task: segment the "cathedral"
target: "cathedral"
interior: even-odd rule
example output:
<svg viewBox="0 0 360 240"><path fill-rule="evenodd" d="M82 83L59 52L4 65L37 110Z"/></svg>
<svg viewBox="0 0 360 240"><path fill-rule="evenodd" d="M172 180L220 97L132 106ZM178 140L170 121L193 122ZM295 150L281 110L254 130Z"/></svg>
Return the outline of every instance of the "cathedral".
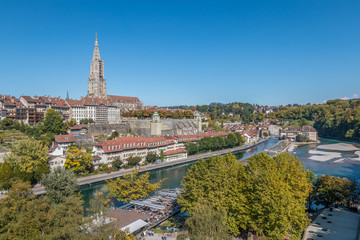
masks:
<svg viewBox="0 0 360 240"><path fill-rule="evenodd" d="M104 76L104 62L100 57L100 55L98 43L97 34L96 35L95 44L92 61L91 60L90 73L88 80L88 91L87 95L88 97L101 98L107 98L106 85L105 79Z"/></svg>
<svg viewBox="0 0 360 240"><path fill-rule="evenodd" d="M102 100L106 99L109 105L119 107L123 111L138 110L143 109L143 105L141 101L137 97L133 97L112 95L107 95L106 82L104 76L104 61L100 57L97 33L96 35L94 50L90 68L90 74L88 80L88 87L87 98L102 99ZM101 101L100 99L96 101Z"/></svg>

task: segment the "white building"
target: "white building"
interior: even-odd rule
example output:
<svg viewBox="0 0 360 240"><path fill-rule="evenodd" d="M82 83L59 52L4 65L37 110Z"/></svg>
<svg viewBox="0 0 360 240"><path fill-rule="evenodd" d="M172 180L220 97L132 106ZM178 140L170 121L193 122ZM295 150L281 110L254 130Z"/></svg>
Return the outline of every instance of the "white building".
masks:
<svg viewBox="0 0 360 240"><path fill-rule="evenodd" d="M58 167L62 167L63 169L66 159L63 157L57 156L53 156L48 159L48 163L50 167L50 171L52 171L56 168Z"/></svg>

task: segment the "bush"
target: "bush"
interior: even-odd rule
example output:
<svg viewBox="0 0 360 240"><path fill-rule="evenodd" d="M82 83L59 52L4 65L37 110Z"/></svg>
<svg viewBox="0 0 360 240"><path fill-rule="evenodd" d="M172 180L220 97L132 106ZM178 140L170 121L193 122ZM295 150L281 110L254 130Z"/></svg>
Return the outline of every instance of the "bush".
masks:
<svg viewBox="0 0 360 240"><path fill-rule="evenodd" d="M109 168L107 164L103 164L101 167L101 171L106 172L108 169Z"/></svg>
<svg viewBox="0 0 360 240"><path fill-rule="evenodd" d="M112 163L112 166L114 170L122 169L121 168L123 164L123 161L121 161L120 157L115 157L115 159Z"/></svg>
<svg viewBox="0 0 360 240"><path fill-rule="evenodd" d="M140 157L128 157L130 158L126 159L127 162L129 167L133 167L138 165L140 163L141 159Z"/></svg>

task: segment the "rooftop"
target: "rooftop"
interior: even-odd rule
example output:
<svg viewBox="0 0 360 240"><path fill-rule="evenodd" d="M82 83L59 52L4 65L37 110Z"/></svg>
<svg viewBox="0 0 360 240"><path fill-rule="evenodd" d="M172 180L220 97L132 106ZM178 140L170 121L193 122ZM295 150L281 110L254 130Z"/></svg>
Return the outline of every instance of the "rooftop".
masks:
<svg viewBox="0 0 360 240"><path fill-rule="evenodd" d="M325 208L322 213L318 215L316 219L311 223L305 232L304 237L305 240L312 239L335 240L352 240L356 239L360 219L360 215L357 213L351 212L344 208L334 208L331 212L329 208Z"/></svg>

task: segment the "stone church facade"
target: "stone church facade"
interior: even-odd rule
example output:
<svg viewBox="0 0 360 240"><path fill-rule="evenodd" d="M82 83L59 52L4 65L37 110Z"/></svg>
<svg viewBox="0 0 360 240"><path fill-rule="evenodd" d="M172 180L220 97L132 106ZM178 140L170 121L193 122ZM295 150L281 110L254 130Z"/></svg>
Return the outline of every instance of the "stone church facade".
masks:
<svg viewBox="0 0 360 240"><path fill-rule="evenodd" d="M107 98L106 85L106 84L104 76L104 61L100 58L100 54L99 50L97 34L96 36L95 45L92 59L90 69L90 74L88 80L88 92L87 96L89 97L100 98Z"/></svg>

